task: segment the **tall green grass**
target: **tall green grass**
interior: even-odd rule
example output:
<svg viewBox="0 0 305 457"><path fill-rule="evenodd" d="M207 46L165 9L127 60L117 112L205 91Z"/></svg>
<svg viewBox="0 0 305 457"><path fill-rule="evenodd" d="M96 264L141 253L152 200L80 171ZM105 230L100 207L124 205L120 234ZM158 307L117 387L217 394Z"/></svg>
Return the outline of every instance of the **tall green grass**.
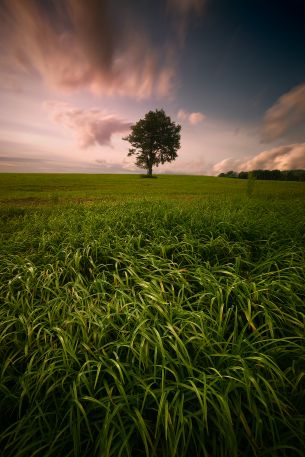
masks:
<svg viewBox="0 0 305 457"><path fill-rule="evenodd" d="M305 237L305 205L302 201L245 198L209 198L199 201L128 201L46 207L1 207L0 270L1 274L0 347L1 362L0 389L0 448L3 456L25 457L82 456L155 456L159 457L218 456L303 456L305 451Z"/></svg>

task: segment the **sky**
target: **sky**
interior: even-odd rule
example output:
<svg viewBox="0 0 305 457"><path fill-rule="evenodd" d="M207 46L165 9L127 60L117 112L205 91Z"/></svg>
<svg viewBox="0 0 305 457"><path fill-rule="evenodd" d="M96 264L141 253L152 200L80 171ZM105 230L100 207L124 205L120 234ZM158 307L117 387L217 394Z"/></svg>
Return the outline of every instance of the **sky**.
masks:
<svg viewBox="0 0 305 457"><path fill-rule="evenodd" d="M130 127L151 110L164 109L174 122L181 125L181 147L174 162L164 164L154 171L160 173L214 175L231 170L274 169L305 169L305 0L0 0L0 172L129 173L143 172L134 165L135 158L127 156L129 144L122 139L130 131Z"/></svg>

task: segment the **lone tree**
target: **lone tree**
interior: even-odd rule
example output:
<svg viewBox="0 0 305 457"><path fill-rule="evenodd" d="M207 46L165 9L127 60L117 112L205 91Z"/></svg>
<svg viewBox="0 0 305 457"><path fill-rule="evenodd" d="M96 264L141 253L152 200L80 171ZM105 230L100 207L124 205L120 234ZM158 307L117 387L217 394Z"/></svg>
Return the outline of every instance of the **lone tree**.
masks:
<svg viewBox="0 0 305 457"><path fill-rule="evenodd" d="M177 151L180 147L180 134L181 126L171 121L170 117L166 115L163 109L160 110L150 111L145 115L144 119L140 119L137 123L131 126L131 133L122 139L129 141L132 147L129 150L128 156L136 155L136 166L147 170L147 175L151 178L153 166L157 166L166 162L170 162L176 159L177 155Z"/></svg>

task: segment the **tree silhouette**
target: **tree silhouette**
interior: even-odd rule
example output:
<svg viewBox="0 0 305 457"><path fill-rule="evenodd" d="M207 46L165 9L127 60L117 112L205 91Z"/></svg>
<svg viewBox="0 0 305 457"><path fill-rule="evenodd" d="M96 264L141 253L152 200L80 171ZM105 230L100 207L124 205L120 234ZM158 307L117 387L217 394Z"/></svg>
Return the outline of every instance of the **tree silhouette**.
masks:
<svg viewBox="0 0 305 457"><path fill-rule="evenodd" d="M136 155L136 166L147 170L147 175L151 178L153 166L157 166L166 162L171 162L177 158L177 151L180 147L180 134L181 126L171 121L170 117L166 115L163 109L160 110L150 111L145 115L144 119L140 119L137 123L131 126L131 133L123 139L129 142L132 146L129 150L128 156Z"/></svg>

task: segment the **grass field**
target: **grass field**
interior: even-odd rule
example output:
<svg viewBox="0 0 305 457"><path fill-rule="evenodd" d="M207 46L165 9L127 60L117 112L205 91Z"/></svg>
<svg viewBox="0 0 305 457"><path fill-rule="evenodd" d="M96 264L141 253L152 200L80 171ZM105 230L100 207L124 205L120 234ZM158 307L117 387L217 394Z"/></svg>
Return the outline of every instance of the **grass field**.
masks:
<svg viewBox="0 0 305 457"><path fill-rule="evenodd" d="M221 179L214 177L158 175L158 179L141 179L141 175L110 175L60 174L0 174L0 203L17 205L48 204L73 202L100 201L122 201L139 199L168 200L185 200L227 196L231 197L247 195L247 181L236 179ZM254 197L265 199L303 199L305 192L305 183L300 182L258 181L254 187Z"/></svg>
<svg viewBox="0 0 305 457"><path fill-rule="evenodd" d="M150 180L134 175L2 175L0 179L0 304L0 411L0 455L6 457L143 456L170 457L305 456L305 183L265 182L257 181L249 197L246 182L234 179L178 176L163 176Z"/></svg>

